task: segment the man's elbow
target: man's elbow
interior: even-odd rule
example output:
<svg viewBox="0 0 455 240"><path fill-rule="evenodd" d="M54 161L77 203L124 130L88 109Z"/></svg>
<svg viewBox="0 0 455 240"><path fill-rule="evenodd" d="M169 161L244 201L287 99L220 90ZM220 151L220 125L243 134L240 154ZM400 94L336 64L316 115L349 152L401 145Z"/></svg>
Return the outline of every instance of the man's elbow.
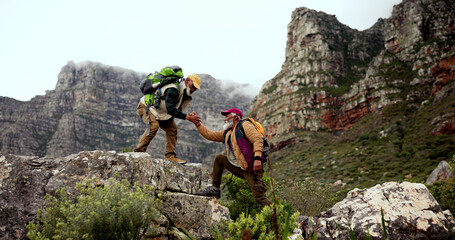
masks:
<svg viewBox="0 0 455 240"><path fill-rule="evenodd" d="M173 116L175 115L176 111L177 110L173 107L167 107L166 109L169 114Z"/></svg>

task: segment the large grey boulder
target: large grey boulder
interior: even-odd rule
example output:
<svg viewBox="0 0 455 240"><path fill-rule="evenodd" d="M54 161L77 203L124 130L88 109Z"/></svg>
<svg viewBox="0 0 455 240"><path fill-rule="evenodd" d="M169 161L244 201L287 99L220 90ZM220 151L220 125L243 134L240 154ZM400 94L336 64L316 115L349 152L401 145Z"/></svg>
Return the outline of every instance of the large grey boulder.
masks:
<svg viewBox="0 0 455 240"><path fill-rule="evenodd" d="M425 184L429 185L433 185L436 181L438 181L450 178L454 176L455 175L451 172L449 164L445 161L441 161L438 165L431 173L427 179L425 183Z"/></svg>
<svg viewBox="0 0 455 240"><path fill-rule="evenodd" d="M355 189L349 192L344 200L336 204L330 209L321 213L313 218L306 218L303 224L304 232L318 231L318 239L349 239L349 229L351 229L358 239L364 239L367 234L373 239L384 239L382 223L381 209L383 211L386 229L389 239L453 239L453 235L455 223L453 216L449 211L442 211L438 203L423 184L405 182L401 183L393 182L390 182L367 189Z"/></svg>
<svg viewBox="0 0 455 240"><path fill-rule="evenodd" d="M43 200L45 186L52 173L48 170L52 167L50 162L44 161L36 161L37 158L8 155L4 156L0 156L0 239L22 239L25 235L26 230L24 224L33 219L37 209L43 207Z"/></svg>
<svg viewBox="0 0 455 240"><path fill-rule="evenodd" d="M200 189L210 185L210 180L208 172L203 168L201 164L188 164L184 166L162 159L152 159L148 153L122 153L99 151L89 151L66 157L66 163L59 166L53 170L53 175L46 186L46 192L53 193L59 188L64 186L71 191L74 191L77 183L82 182L86 180L95 178L99 180L98 184L103 185L109 181L117 173L124 179L128 180L132 183L137 182L141 184L148 184L154 186L157 190L181 192L186 193L193 194Z"/></svg>
<svg viewBox="0 0 455 240"><path fill-rule="evenodd" d="M189 164L184 166L161 159L152 159L148 153L121 153L101 151L85 151L62 158L49 158L25 157L10 155L0 155L0 239L21 239L25 237L27 230L24 225L35 218L37 209L45 207L44 197L47 193L54 194L57 189L64 187L72 194L78 194L76 185L90 179L96 179L93 184L101 186L108 183L111 178L118 176L132 183L148 184L154 186L163 203L160 209L163 216L158 221L160 232L163 236L172 238L172 233L166 230L182 229L189 232L197 239L211 238L211 226L215 223L219 223L221 219L230 220L228 209L218 204L217 199L193 195L197 191L210 185L210 179L207 170L203 168L201 164Z"/></svg>
<svg viewBox="0 0 455 240"><path fill-rule="evenodd" d="M215 198L209 197L196 197L193 195L182 193L167 192L163 197L164 209L166 209L164 214L173 222L179 223L178 224L177 228L182 228L188 230L191 235L197 237L197 239L207 239L212 237L212 228L215 223L219 223L223 220L229 220L229 213L227 208L221 206Z"/></svg>

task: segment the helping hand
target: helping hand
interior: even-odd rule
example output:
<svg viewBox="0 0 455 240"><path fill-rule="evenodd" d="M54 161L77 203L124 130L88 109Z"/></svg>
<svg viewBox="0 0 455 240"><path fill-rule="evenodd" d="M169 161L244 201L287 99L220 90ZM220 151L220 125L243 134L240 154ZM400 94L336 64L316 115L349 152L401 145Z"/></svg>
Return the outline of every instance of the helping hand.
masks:
<svg viewBox="0 0 455 240"><path fill-rule="evenodd" d="M193 123L197 126L199 126L201 122L201 120L199 116L193 111L194 112L192 112L188 114L187 113L186 120L187 120Z"/></svg>

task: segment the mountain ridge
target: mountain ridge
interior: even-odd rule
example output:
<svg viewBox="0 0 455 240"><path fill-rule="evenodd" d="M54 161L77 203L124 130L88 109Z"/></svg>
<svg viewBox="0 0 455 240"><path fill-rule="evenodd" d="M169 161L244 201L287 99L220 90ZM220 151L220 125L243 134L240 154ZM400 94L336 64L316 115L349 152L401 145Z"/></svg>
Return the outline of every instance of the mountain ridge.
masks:
<svg viewBox="0 0 455 240"><path fill-rule="evenodd" d="M272 155L274 170L278 179L287 183L312 177L341 191L358 187L369 187L385 181L424 181L426 177L441 161L450 161L455 152L453 148L455 144L455 55L455 5L452 1L436 0L405 0L395 6L390 18L380 20L369 29L362 31L353 30L342 24L333 16L306 8L295 9L288 27L288 38L285 61L280 72L264 84L260 94L253 101L251 114L261 122L275 151Z"/></svg>
<svg viewBox="0 0 455 240"><path fill-rule="evenodd" d="M136 107L142 94L139 89L139 82L146 74L119 67L110 66L100 63L88 61L79 64L69 61L61 70L54 90L47 91L45 95L37 95L29 101L20 101L5 97L0 97L0 127L5 130L0 133L0 152L14 154L44 156L63 156L86 150L112 150L121 151L126 148L130 149L135 147L136 143L146 127L136 113ZM245 85L230 85L225 88L220 81L207 74L200 74L202 81L202 89L193 95L193 100L188 111L196 111L208 127L215 130L221 128L223 119L220 112L231 107L236 107L247 110L252 98L239 90ZM181 157L187 159L191 162L208 162L212 160L215 153L222 151L222 146L208 141L199 136L195 127L190 123L179 119L175 121L179 127L178 142L176 152ZM164 157L164 133L159 132L150 145L148 151L153 157Z"/></svg>
<svg viewBox="0 0 455 240"><path fill-rule="evenodd" d="M446 85L449 80L454 78L453 61L453 40L455 21L450 9L455 9L454 4L443 0L425 1L406 0L395 6L391 17L387 19L379 19L377 23L367 30L359 31L352 29L341 23L334 16L303 7L295 10L292 15L292 19L288 26L288 37L286 49L286 59L282 66L282 70L273 78L265 83L252 105L252 115L264 122L268 137L274 143L289 140L286 135L295 130L303 130L316 131L325 129L331 131L345 131L367 114L402 100L398 96L404 87L434 86L432 91L417 89L420 93L411 90L405 93L404 100L425 94L422 101L430 98Z"/></svg>

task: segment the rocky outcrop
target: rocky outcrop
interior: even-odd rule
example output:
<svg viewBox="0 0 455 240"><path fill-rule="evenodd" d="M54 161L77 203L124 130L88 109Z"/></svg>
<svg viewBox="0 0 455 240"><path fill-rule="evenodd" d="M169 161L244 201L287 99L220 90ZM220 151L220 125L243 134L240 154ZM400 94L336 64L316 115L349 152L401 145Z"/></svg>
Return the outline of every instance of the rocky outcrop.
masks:
<svg viewBox="0 0 455 240"><path fill-rule="evenodd" d="M454 175L451 170L451 168L447 162L445 161L443 161L438 164L438 165L431 173L427 179L425 183L427 185L433 185L435 182L449 179L453 177L454 177Z"/></svg>
<svg viewBox="0 0 455 240"><path fill-rule="evenodd" d="M214 198L197 196L193 193L212 184L207 169L197 163L182 165L160 159L151 158L148 153L121 153L102 151L84 151L80 153L58 158L8 155L0 155L0 239L23 239L26 235L27 230L24 225L29 222L35 220L37 210L45 207L44 195L49 194L54 195L57 189L64 188L73 195L79 194L76 185L90 179L95 187L101 187L109 183L112 179L125 179L131 183L151 185L156 189L155 194L163 203L159 210L162 216L156 221L158 233L148 233L147 238L173 239L186 230L197 239L212 239L211 227L216 223L229 219L229 211ZM313 218L305 217L302 226L303 233L318 232L318 239L348 239L350 227L358 239L364 239L366 232L374 239L383 239L381 210L383 211L389 239L450 239L455 223L452 214L448 211L443 212L424 184L390 182L367 189L355 189L349 192L347 198Z"/></svg>
<svg viewBox="0 0 455 240"><path fill-rule="evenodd" d="M321 128L321 120L324 114L323 110L338 108L343 104L343 100L335 96L330 95L327 90L341 87L346 88L350 83L364 75L366 71L366 65L382 48L381 39L383 38L381 30L383 22L381 21L367 31L361 32L352 29L338 22L335 16L329 15L302 7L295 10L292 15L292 19L288 26L288 39L286 49L286 59L282 66L282 70L275 77L264 84L260 93L253 102L252 109L252 114L264 123L269 138L279 137L296 129L307 130L317 130Z"/></svg>
<svg viewBox="0 0 455 240"><path fill-rule="evenodd" d="M419 184L406 182L401 183L389 182L381 185L377 185L369 189L355 189L349 192L346 198L342 201L337 203L330 209L321 213L313 218L305 218L302 225L306 233L316 231L318 234L318 239L349 239L351 228L357 239L364 239L369 236L373 239L384 239L384 231L382 223L382 219L384 219L388 239L452 239L455 225L455 221L452 214L448 211L442 211L439 205L423 184ZM381 212L382 210L384 218L382 218Z"/></svg>
<svg viewBox="0 0 455 240"><path fill-rule="evenodd" d="M158 228L161 236L170 236L179 229L185 229L198 239L210 238L212 233L210 227L214 223L229 219L229 213L228 209L220 205L215 198L204 197L192 195L197 191L210 185L209 174L200 164L189 164L182 166L165 160L152 158L146 153L120 153L100 151L80 152L80 153L60 158L50 158L26 157L11 155L0 155L0 239L24 239L27 230L24 225L35 218L37 209L45 207L44 194L54 194L57 189L64 187L72 194L78 194L76 183L83 183L89 179L97 179L94 185L101 186L107 184L110 178L114 178L116 174L132 183L146 184L154 186L165 204L160 210L164 217L160 222L164 225Z"/></svg>
<svg viewBox="0 0 455 240"><path fill-rule="evenodd" d="M262 123L271 142L275 144L287 141L295 131L315 131L323 129L335 132L347 130L366 115L393 104L403 102L418 107L434 98L436 104L448 96L453 96L453 80L455 76L454 54L455 14L455 5L452 1L434 0L405 0L394 7L391 18L381 19L369 29L362 31L352 29L340 23L334 16L302 7L295 10L292 15L292 19L288 26L288 37L286 49L286 58L281 70L275 77L264 84L260 93L253 101L251 113ZM443 125L433 134L453 133L455 118L451 116L446 118Z"/></svg>
<svg viewBox="0 0 455 240"><path fill-rule="evenodd" d="M136 109L139 99L142 95L139 89L139 83L145 74L117 67L107 66L99 63L87 62L77 64L70 62L61 69L58 77L58 81L54 90L46 92L45 96L37 96L26 103L9 98L0 97L0 152L22 155L60 157L86 150L112 150L121 151L126 148L130 149L135 147L146 126L137 115ZM223 119L220 113L223 109L235 107L242 109L248 109L253 97L241 91L246 87L242 85L224 86L222 82L206 74L201 74L202 83L201 90L194 93L192 103L188 110L197 112L201 117L204 123L214 130L221 129ZM222 151L222 145L207 141L199 136L193 125L187 121L176 119L179 131L178 135L177 156L193 162L211 162L215 154ZM160 158L164 157L165 135L160 130L147 151L154 157Z"/></svg>

